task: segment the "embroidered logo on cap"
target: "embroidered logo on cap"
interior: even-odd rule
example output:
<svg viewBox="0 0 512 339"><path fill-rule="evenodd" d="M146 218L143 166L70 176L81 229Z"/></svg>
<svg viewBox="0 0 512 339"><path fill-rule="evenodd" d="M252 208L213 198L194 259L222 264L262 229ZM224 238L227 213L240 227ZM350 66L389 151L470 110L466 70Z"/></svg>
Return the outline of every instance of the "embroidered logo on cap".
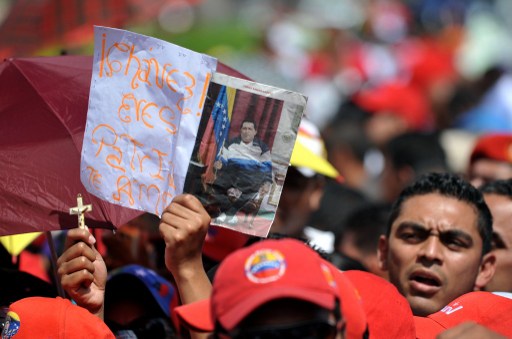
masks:
<svg viewBox="0 0 512 339"><path fill-rule="evenodd" d="M8 339L12 337L16 334L18 333L20 326L20 319L17 313L13 312L14 311L9 311L6 316L4 328L3 327L1 338L4 339L4 338Z"/></svg>
<svg viewBox="0 0 512 339"><path fill-rule="evenodd" d="M448 315L449 315L461 309L463 309L463 306L458 303L460 302L456 302L454 303L446 306L439 312L442 312Z"/></svg>
<svg viewBox="0 0 512 339"><path fill-rule="evenodd" d="M286 262L283 255L279 251L271 249L260 249L252 254L246 261L245 266L245 274L249 280L255 283L267 283L275 281L282 277L284 275L286 268Z"/></svg>

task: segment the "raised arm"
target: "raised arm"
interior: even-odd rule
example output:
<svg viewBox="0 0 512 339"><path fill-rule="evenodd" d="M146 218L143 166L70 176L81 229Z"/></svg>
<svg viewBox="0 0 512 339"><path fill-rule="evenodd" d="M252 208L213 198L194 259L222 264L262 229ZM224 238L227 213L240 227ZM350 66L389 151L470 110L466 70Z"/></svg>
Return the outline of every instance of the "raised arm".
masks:
<svg viewBox="0 0 512 339"><path fill-rule="evenodd" d="M165 210L161 218L159 229L166 243L165 254L165 260L166 266L172 274L175 280L176 286L179 292L182 305L205 299L210 296L212 287L204 269L202 259L202 247L211 219L199 200L191 194L184 194L176 197L173 201ZM192 339L201 339L208 338L208 335L204 333L199 333L191 331L190 334Z"/></svg>
<svg viewBox="0 0 512 339"><path fill-rule="evenodd" d="M211 285L203 266L202 257L202 247L210 222L210 217L198 199L192 195L188 194L184 194L176 197L173 201L165 210L161 218L159 229L166 243L165 254L165 260L166 266L172 274L174 278L183 304L189 303L208 298L211 292Z"/></svg>

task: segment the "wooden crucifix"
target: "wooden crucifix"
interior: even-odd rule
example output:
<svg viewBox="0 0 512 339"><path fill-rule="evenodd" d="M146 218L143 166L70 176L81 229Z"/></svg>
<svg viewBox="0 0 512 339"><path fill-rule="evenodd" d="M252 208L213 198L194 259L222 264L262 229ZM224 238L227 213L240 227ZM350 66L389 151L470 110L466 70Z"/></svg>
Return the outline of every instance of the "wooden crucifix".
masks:
<svg viewBox="0 0 512 339"><path fill-rule="evenodd" d="M77 194L77 206L75 207L70 208L69 213L72 215L77 215L78 217L78 227L81 228L85 228L85 220L84 213L92 211L92 204L84 205L83 206L83 202L81 194Z"/></svg>

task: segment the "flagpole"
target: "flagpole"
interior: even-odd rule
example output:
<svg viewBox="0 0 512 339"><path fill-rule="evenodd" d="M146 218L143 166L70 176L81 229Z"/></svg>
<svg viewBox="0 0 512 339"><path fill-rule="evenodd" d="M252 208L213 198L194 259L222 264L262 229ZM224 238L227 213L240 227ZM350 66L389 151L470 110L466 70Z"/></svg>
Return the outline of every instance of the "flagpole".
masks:
<svg viewBox="0 0 512 339"><path fill-rule="evenodd" d="M65 298L65 293L62 287L61 282L58 276L57 269L57 254L56 252L54 240L50 231L46 231L45 233L50 250L51 256L51 260L52 270L57 290L58 293L60 297Z"/></svg>

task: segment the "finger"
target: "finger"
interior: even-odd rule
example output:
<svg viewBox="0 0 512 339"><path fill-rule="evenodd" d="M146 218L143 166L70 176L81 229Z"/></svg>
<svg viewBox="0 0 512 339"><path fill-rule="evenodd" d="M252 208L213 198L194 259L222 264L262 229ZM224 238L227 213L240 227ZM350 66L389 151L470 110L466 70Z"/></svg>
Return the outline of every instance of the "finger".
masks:
<svg viewBox="0 0 512 339"><path fill-rule="evenodd" d="M78 242L73 245L64 251L57 261L57 265L59 267L65 263L70 261L78 257L82 256L86 257L89 261L94 261L97 257L96 251L87 244L83 242Z"/></svg>
<svg viewBox="0 0 512 339"><path fill-rule="evenodd" d="M183 218L188 218L191 213L194 213L200 215L202 219L201 222L210 222L210 218L207 212L204 208L200 201L194 196L189 194L182 194L175 197L171 203L166 208L162 214L161 221L168 223L171 223L175 215L179 216Z"/></svg>
<svg viewBox="0 0 512 339"><path fill-rule="evenodd" d="M89 270L84 269L79 271L78 271L71 274L67 274L61 277L61 283L64 289L69 293L81 288L90 286L94 280L94 276Z"/></svg>
<svg viewBox="0 0 512 339"><path fill-rule="evenodd" d="M174 204L171 211L170 216L170 218L168 217L171 221L175 220L173 221L179 220L180 222L183 220L191 220L189 221L197 220L202 221L200 213L197 212L183 205L178 204Z"/></svg>
<svg viewBox="0 0 512 339"><path fill-rule="evenodd" d="M198 223L191 222L189 219L183 219L175 216L172 224L161 223L159 226L159 231L167 246L174 246L179 243L181 243L187 239L191 237L196 237L195 234L201 233L201 237L207 231L203 231L201 225Z"/></svg>
<svg viewBox="0 0 512 339"><path fill-rule="evenodd" d="M185 205L182 205L180 201L171 203L162 215L161 222L169 225L175 227L179 227L185 222L191 222L204 223L209 217L207 214L203 215L191 209Z"/></svg>
<svg viewBox="0 0 512 339"><path fill-rule="evenodd" d="M200 243L204 240L206 232L202 232L200 228L190 229L185 228L179 229L168 227L166 228L162 228L160 229L162 237L166 245L166 248L170 248L174 249L186 247L195 247L196 244Z"/></svg>
<svg viewBox="0 0 512 339"><path fill-rule="evenodd" d="M93 274L94 274L95 269L93 261L84 256L80 256L66 262L59 266L58 271L59 276L71 275L82 270L86 270Z"/></svg>
<svg viewBox="0 0 512 339"><path fill-rule="evenodd" d="M180 216L180 213L176 214L176 209L177 208L173 207L172 211L167 211L162 214L160 221L160 226L167 227L171 227L176 228L185 218L182 216Z"/></svg>
<svg viewBox="0 0 512 339"><path fill-rule="evenodd" d="M195 212L200 214L204 213L208 214L207 213L204 207L197 197L193 195L189 194L181 194L176 197L173 201Z"/></svg>
<svg viewBox="0 0 512 339"><path fill-rule="evenodd" d="M86 243L90 245L94 245L96 243L96 239L94 237L89 231L87 227L85 229L77 228L75 228L68 230L66 239L65 248L69 248L70 247L74 244L81 241Z"/></svg>
<svg viewBox="0 0 512 339"><path fill-rule="evenodd" d="M159 226L159 229L160 233L166 244L166 245L171 246L175 243L175 238L179 231L178 228L173 226L169 224L165 224L161 223Z"/></svg>
<svg viewBox="0 0 512 339"><path fill-rule="evenodd" d="M209 216L202 215L182 206L177 205L174 208L172 213L169 213L162 217L162 221L161 226L164 227L167 225L176 230L180 231L189 232L193 233L201 229L207 228L210 221Z"/></svg>

